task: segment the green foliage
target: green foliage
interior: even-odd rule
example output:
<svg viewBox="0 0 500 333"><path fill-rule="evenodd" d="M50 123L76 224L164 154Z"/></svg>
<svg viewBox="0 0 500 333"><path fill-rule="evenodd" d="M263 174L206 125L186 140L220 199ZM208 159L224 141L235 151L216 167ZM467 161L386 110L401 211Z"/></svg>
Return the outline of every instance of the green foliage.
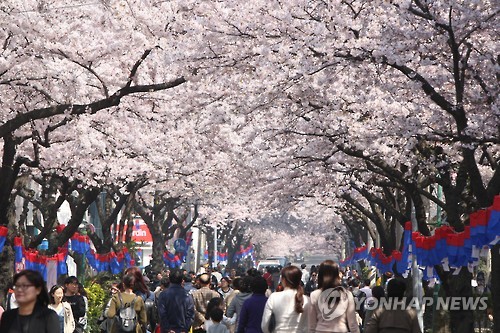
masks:
<svg viewBox="0 0 500 333"><path fill-rule="evenodd" d="M88 319L88 323L87 332L99 332L97 321L101 315L106 302L109 296L107 292L107 289L103 289L101 285L97 283L91 283L89 286L85 287L87 293L88 301L89 308L87 314Z"/></svg>
<svg viewBox="0 0 500 333"><path fill-rule="evenodd" d="M370 266L366 266L362 268L360 276L361 281L365 281L364 280L369 278L370 276L371 269Z"/></svg>

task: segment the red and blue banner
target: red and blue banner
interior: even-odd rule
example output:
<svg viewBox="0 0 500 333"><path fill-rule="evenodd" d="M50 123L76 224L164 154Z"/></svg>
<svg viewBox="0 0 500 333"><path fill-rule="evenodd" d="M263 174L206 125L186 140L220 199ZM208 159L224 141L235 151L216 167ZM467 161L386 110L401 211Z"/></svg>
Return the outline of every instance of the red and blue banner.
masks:
<svg viewBox="0 0 500 333"><path fill-rule="evenodd" d="M226 262L228 257L228 253L226 252L217 252L217 261L220 262Z"/></svg>
<svg viewBox="0 0 500 333"><path fill-rule="evenodd" d="M68 270L66 262L68 254L68 249L66 248L59 248L59 252L56 254L57 258L57 275L59 276L68 274Z"/></svg>
<svg viewBox="0 0 500 333"><path fill-rule="evenodd" d="M177 268L181 266L182 262L181 258L177 254L173 254L167 250L164 253L163 258L165 265L170 268Z"/></svg>
<svg viewBox="0 0 500 333"><path fill-rule="evenodd" d="M442 264L445 269L449 266L454 268L477 264L479 250L492 246L500 242L500 195L494 197L494 203L490 208L477 211L470 215L470 225L465 227L463 231L457 232L449 226L442 226L434 230L433 236L425 236L418 232L411 232L411 222L406 222L404 230L402 252L394 251L388 257L384 254L383 249L373 248L368 251L366 246L354 249L352 256L340 261L341 266L351 265L360 260L367 260L381 272L392 272L395 264L396 272L402 274L410 268L411 254L419 266L428 267L427 278L435 276L431 267Z"/></svg>
<svg viewBox="0 0 500 333"><path fill-rule="evenodd" d="M366 259L369 253L369 249L370 250L367 245L366 245L359 248L354 249L352 260L355 261Z"/></svg>
<svg viewBox="0 0 500 333"><path fill-rule="evenodd" d="M236 261L241 260L249 256L251 256L253 260L254 251L254 247L252 243L245 248L242 246L240 246L240 250L236 252L236 253L234 256L233 261Z"/></svg>
<svg viewBox="0 0 500 333"><path fill-rule="evenodd" d="M189 249L190 245L191 247L192 242L192 238L193 232L187 232L186 234L186 238L185 240Z"/></svg>
<svg viewBox="0 0 500 333"><path fill-rule="evenodd" d="M403 240L403 245L402 252L398 253L400 251L394 251L392 256L395 256L396 268L397 273L402 274L409 270L411 264L410 249L412 233L411 234L412 227L411 222L406 222L404 227ZM395 255L396 252L396 257Z"/></svg>
<svg viewBox="0 0 500 333"><path fill-rule="evenodd" d="M114 274L118 274L126 268L134 265L134 261L131 258L126 248L120 251L103 254L97 254L90 248L90 244L88 236L83 236L76 233L71 239L72 247L76 248L76 253L84 254L90 266L98 272L109 271ZM24 259L24 268L35 270L41 273L45 280L47 277L47 265L48 261L55 261L57 264L57 276L66 275L68 272L66 261L68 256L68 243L58 249L58 253L49 256L42 254L36 249L32 249L24 248L21 237L14 237L15 264L22 264Z"/></svg>
<svg viewBox="0 0 500 333"><path fill-rule="evenodd" d="M2 252L6 241L8 232L8 228L5 226L0 226L0 252Z"/></svg>
<svg viewBox="0 0 500 333"><path fill-rule="evenodd" d="M77 231L71 238L71 250L79 254L84 254L90 251L90 239L88 236L79 234Z"/></svg>
<svg viewBox="0 0 500 333"><path fill-rule="evenodd" d="M14 245L15 259L15 263L18 264L22 262L23 256L23 251L22 238L20 237L14 237Z"/></svg>
<svg viewBox="0 0 500 333"><path fill-rule="evenodd" d="M125 265L127 268L135 265L135 261L132 258L127 248L123 248L122 251L122 252L124 256Z"/></svg>
<svg viewBox="0 0 500 333"><path fill-rule="evenodd" d="M487 226L487 241L491 244L496 244L500 242L500 196L495 196L493 206L490 208Z"/></svg>

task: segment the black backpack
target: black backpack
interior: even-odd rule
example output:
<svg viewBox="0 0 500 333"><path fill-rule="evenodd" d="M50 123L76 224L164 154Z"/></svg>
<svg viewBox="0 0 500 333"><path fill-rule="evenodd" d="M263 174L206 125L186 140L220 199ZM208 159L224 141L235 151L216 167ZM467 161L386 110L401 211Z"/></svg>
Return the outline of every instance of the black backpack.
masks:
<svg viewBox="0 0 500 333"><path fill-rule="evenodd" d="M145 305L149 326L149 331L153 332L156 326L159 322L158 307L156 295L153 293L150 294L154 296L152 297L147 298L145 301Z"/></svg>
<svg viewBox="0 0 500 333"><path fill-rule="evenodd" d="M122 297L120 292L118 296L120 302L120 306L117 312L117 321L116 323L118 332L135 332L137 324L137 314L134 307L137 296L135 296L133 300L129 306L125 307L123 306L123 302Z"/></svg>

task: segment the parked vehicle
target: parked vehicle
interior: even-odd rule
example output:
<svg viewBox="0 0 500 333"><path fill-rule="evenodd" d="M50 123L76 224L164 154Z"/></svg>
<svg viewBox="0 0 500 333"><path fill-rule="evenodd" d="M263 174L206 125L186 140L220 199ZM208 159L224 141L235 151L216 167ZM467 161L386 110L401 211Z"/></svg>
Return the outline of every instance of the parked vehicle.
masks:
<svg viewBox="0 0 500 333"><path fill-rule="evenodd" d="M279 260L272 260L274 259L269 260L265 259L260 261L259 262L257 266L257 270L263 272L266 267L277 267L282 266Z"/></svg>
<svg viewBox="0 0 500 333"><path fill-rule="evenodd" d="M286 256L273 256L271 257L266 258L266 260L278 260L281 266L284 267L290 262Z"/></svg>
<svg viewBox="0 0 500 333"><path fill-rule="evenodd" d="M304 261L304 257L303 253L297 253L299 254L295 254L295 257L294 262L301 263L305 262Z"/></svg>

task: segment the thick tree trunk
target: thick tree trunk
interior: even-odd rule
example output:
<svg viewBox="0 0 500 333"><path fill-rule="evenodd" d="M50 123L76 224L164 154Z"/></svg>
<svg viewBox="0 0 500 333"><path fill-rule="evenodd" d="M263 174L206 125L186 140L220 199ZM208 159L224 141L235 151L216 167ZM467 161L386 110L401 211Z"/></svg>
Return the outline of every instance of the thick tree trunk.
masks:
<svg viewBox="0 0 500 333"><path fill-rule="evenodd" d="M14 263L15 259L15 255L13 247L13 238L18 235L14 232L15 220L15 210L11 205L7 211L7 219L5 224L9 229L6 242L3 250L0 254L0 304L4 304L5 297L9 287L11 287L12 281L13 276L15 272L15 267Z"/></svg>
<svg viewBox="0 0 500 333"><path fill-rule="evenodd" d="M436 309L434 304L432 319L433 320L432 327L432 333L450 333L451 331L449 324L450 318L449 311L442 309ZM446 293L444 288L440 288L438 293L438 297L446 297Z"/></svg>
<svg viewBox="0 0 500 333"><path fill-rule="evenodd" d="M473 292L471 284L472 275L467 269L466 267L462 267L461 272L457 275L448 274L448 278L449 290L446 296L453 297L473 297ZM460 309L458 310L450 310L450 325L452 333L469 333L474 332L474 314L473 310Z"/></svg>
<svg viewBox="0 0 500 333"><path fill-rule="evenodd" d="M75 262L77 269L77 277L80 283L84 284L86 274L85 270L86 266L85 261L85 254L73 253L72 256Z"/></svg>
<svg viewBox="0 0 500 333"><path fill-rule="evenodd" d="M153 242L152 249L152 259L150 262L151 267L154 272L160 272L164 270L165 266L163 259L163 255L166 249L165 244L164 238L161 232L150 230L152 237Z"/></svg>
<svg viewBox="0 0 500 333"><path fill-rule="evenodd" d="M16 147L12 135L7 135L4 139L3 153L2 158L2 165L0 169L0 225L8 225L8 220L9 210L11 207L11 195L14 184L17 177L17 170L14 170L13 166L16 152Z"/></svg>
<svg viewBox="0 0 500 333"><path fill-rule="evenodd" d="M0 254L0 304L5 304L6 297L8 289L12 283L12 278L14 274L14 252L12 247L9 242L6 242L5 246L3 250Z"/></svg>
<svg viewBox="0 0 500 333"><path fill-rule="evenodd" d="M500 272L500 244L496 244L492 249L492 261L491 265L492 269L491 273L492 291L493 308L494 326L494 333L500 333Z"/></svg>

